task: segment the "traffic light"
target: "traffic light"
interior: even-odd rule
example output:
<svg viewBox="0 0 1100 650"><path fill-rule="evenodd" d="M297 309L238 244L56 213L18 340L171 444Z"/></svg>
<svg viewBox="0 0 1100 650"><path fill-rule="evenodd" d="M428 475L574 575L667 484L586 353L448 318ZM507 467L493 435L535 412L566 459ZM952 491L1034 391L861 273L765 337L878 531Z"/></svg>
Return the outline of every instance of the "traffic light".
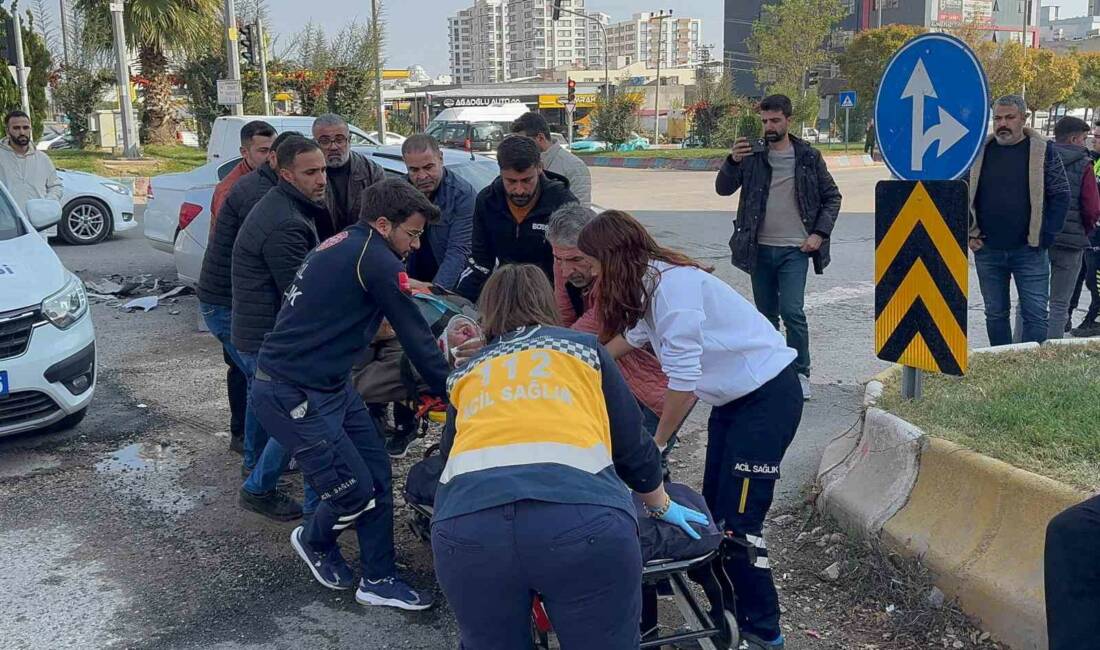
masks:
<svg viewBox="0 0 1100 650"><path fill-rule="evenodd" d="M567 102L571 103L575 102L576 82L570 78L567 82Z"/></svg>
<svg viewBox="0 0 1100 650"><path fill-rule="evenodd" d="M257 64L257 43L255 37L256 30L254 24L248 24L240 27L238 44L240 55L244 61L253 66Z"/></svg>
<svg viewBox="0 0 1100 650"><path fill-rule="evenodd" d="M5 33L5 38L0 41L0 57L10 64L14 65L16 61L16 43L15 45L16 31L13 17L9 16L3 24Z"/></svg>
<svg viewBox="0 0 1100 650"><path fill-rule="evenodd" d="M552 20L556 21L560 19L561 14L561 10L562 0L553 0L552 15Z"/></svg>
<svg viewBox="0 0 1100 650"><path fill-rule="evenodd" d="M818 84L819 76L819 71L810 69L806 72L805 83L805 88L809 88Z"/></svg>

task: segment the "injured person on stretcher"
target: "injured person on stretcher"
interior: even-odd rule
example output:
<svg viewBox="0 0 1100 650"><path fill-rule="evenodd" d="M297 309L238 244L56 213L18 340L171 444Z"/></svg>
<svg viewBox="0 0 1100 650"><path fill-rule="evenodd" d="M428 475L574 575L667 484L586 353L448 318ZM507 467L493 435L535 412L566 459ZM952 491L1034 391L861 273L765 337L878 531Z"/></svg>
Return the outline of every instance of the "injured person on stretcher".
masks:
<svg viewBox="0 0 1100 650"><path fill-rule="evenodd" d="M653 646L642 641L641 622L655 628L655 604L643 608L643 582L668 581L695 627L658 643L698 640L706 647L737 647L731 583L721 575L721 536L706 513L702 498L685 486L665 485L657 445L642 429L639 410L615 363L593 336L558 327L554 294L542 270L530 265L502 266L486 284L479 307L486 345L450 375L448 417L439 454L414 465L407 482L407 500L419 517L420 530L432 542L437 578L457 617L463 649L524 648L546 642L552 628L562 648L630 649ZM686 573L703 585L712 607L704 611L683 580Z"/></svg>

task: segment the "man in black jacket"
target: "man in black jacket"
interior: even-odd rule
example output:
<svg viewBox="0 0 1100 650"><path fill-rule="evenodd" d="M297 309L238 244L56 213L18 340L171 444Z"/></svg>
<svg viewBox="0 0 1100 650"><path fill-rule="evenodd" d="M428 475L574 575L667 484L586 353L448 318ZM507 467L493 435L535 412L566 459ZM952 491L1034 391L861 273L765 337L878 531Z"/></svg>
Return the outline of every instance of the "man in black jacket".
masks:
<svg viewBox="0 0 1100 650"><path fill-rule="evenodd" d="M393 539L393 504L390 462L371 417L349 378L354 358L360 358L384 318L391 324L412 364L433 391L444 397L449 369L426 322L400 284L404 274L403 256L417 247L427 225L439 218L439 212L422 193L402 179L390 179L370 187L363 195L361 221L324 242L310 253L293 279L274 328L263 342L251 392L252 403L265 428L297 459L307 481L322 499L310 521L294 530L290 542L317 581L331 589L351 589L355 584L353 573L341 555L337 541L342 530L354 527L358 537L362 572L356 602L418 611L431 605L430 597L413 589L397 575Z"/></svg>
<svg viewBox="0 0 1100 650"><path fill-rule="evenodd" d="M250 211L239 231L232 255L232 342L243 362L250 381L255 372L256 358L265 337L273 328L283 299L307 253L319 243L319 225L326 225L331 236L331 221L323 203L327 183L324 154L315 142L299 136L287 139L277 150L278 182ZM253 460L254 468L240 492L240 506L276 520L295 519L301 515L301 507L276 489L277 480L286 468L287 457L281 448L265 449L269 437L255 418L250 416L246 424L246 461Z"/></svg>
<svg viewBox="0 0 1100 650"><path fill-rule="evenodd" d="M804 310L805 287L809 260L813 260L815 272L820 274L829 262L829 239L840 209L841 195L819 152L804 141L789 134L792 110L791 100L782 94L764 98L758 109L765 131L764 142L754 145L745 138L739 138L716 177L716 192L722 196L729 196L741 189L734 233L730 241L733 264L751 275L754 300L757 307L779 330L782 318L788 345L799 353L794 366L800 377L804 399L810 399L810 362L808 326Z"/></svg>
<svg viewBox="0 0 1100 650"><path fill-rule="evenodd" d="M209 281L204 284L201 274L198 289L201 314L208 330L222 343L224 361L228 367L227 378L227 393L231 414L230 437L230 449L243 455L243 437L247 395L247 381L236 352L230 341L231 301L228 291L218 283L212 287ZM232 246L232 239L219 247L215 234L218 213L230 191L247 175L267 163L274 155L275 146L272 141L276 134L274 128L264 121L254 120L245 124L240 131L241 161L216 185L210 206L210 236L206 254L210 256L212 247L216 249L213 255L224 270L226 288L228 285L229 266ZM206 274L207 260L204 256L203 269Z"/></svg>
<svg viewBox="0 0 1100 650"><path fill-rule="evenodd" d="M312 135L324 152L327 166L328 185L325 195L325 203L332 220L332 232L336 233L357 222L360 214L362 193L367 187L386 178L384 169L377 163L362 154L350 150L350 129L344 118L336 114L328 113L317 117L312 126Z"/></svg>
<svg viewBox="0 0 1100 650"><path fill-rule="evenodd" d="M546 237L551 214L563 205L577 201L564 177L543 170L540 151L533 139L522 135L512 135L503 139L496 150L500 176L480 192L475 203L470 257L460 277L456 292L470 300L477 302L483 284L499 264L528 263L538 265L553 283L553 253Z"/></svg>

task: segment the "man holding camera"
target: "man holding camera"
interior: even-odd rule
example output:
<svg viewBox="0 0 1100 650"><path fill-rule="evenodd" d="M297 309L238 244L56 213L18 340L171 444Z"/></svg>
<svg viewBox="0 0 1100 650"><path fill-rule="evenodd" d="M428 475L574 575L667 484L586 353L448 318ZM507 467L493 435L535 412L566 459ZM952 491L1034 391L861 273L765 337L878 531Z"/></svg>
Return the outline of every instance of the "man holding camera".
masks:
<svg viewBox="0 0 1100 650"><path fill-rule="evenodd" d="M757 140L740 137L716 177L716 192L722 196L729 196L741 189L733 236L730 241L732 264L751 275L754 299L757 309L779 329L782 318L788 346L797 351L795 366L800 378L804 399L810 399L810 361L808 326L804 310L805 287L809 260L813 260L815 273L821 274L829 262L829 239L841 206L841 195L820 153L804 141L789 134L792 111L791 99L782 95L771 95L761 102L758 109L765 136Z"/></svg>

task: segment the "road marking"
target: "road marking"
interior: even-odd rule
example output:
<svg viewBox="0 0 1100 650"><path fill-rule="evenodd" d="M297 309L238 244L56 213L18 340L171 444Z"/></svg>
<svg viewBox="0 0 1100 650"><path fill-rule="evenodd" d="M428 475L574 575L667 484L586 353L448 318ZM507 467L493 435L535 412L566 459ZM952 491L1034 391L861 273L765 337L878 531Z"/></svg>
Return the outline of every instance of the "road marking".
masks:
<svg viewBox="0 0 1100 650"><path fill-rule="evenodd" d="M873 282L861 281L849 285L836 287L807 295L804 301L804 310L807 311L839 303L852 301L873 295L875 286Z"/></svg>

